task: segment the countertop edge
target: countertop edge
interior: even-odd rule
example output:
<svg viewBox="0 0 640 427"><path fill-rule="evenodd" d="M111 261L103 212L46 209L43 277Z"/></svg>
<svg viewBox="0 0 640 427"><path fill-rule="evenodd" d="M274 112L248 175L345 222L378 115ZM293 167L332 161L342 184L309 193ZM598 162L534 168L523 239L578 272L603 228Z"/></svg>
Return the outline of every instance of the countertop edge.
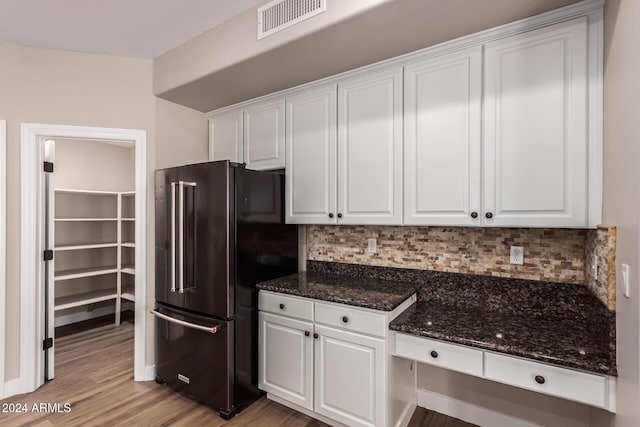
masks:
<svg viewBox="0 0 640 427"><path fill-rule="evenodd" d="M462 346L475 348L505 355L524 359L559 367L574 369L587 373L599 375L605 375L617 377L617 366L607 366L606 368L595 370L590 367L586 367L582 365L568 361L557 359L550 360L550 358L524 351L519 351L513 348L508 351L492 345L460 337L452 337L441 334L427 332L419 329L413 328L406 330L400 330L401 326L391 325L390 323L389 330L394 332L417 337L436 340Z"/></svg>
<svg viewBox="0 0 640 427"><path fill-rule="evenodd" d="M260 291L266 291L304 298L327 302L342 304L351 307L368 309L386 312L391 312L400 306L413 295L417 293L417 289L413 289L404 296L399 296L400 301L395 304L375 304L360 300L345 300L329 295L318 293L302 292L298 292L294 289L273 287L266 285L259 284L255 287Z"/></svg>

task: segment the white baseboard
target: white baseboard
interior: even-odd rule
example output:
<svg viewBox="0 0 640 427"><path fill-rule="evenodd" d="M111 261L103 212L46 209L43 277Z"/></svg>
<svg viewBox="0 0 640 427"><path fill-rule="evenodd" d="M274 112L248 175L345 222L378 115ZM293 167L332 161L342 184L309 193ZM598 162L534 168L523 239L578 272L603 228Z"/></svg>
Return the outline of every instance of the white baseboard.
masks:
<svg viewBox="0 0 640 427"><path fill-rule="evenodd" d="M537 424L499 412L482 407L460 400L426 390L422 389L417 389L417 402L418 406L444 414L470 423L488 427L536 427Z"/></svg>
<svg viewBox="0 0 640 427"><path fill-rule="evenodd" d="M403 411L398 421L395 425L395 427L407 427L415 410L417 406L417 398L415 397L410 401L408 402Z"/></svg>
<svg viewBox="0 0 640 427"><path fill-rule="evenodd" d="M95 318L113 314L115 313L115 305L111 305L107 306L101 307L92 310L73 313L64 315L55 316L55 327L64 326L70 324L92 319ZM134 304L130 302L124 302L123 300L121 311L130 310L134 310Z"/></svg>

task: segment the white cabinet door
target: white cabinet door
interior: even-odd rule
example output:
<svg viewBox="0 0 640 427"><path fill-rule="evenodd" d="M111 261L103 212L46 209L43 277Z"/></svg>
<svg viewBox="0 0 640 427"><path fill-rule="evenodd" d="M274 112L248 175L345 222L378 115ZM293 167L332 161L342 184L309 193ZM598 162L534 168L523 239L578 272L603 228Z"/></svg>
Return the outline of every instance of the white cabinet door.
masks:
<svg viewBox="0 0 640 427"><path fill-rule="evenodd" d="M388 71L378 72L338 82L338 223L347 224L402 224L402 67Z"/></svg>
<svg viewBox="0 0 640 427"><path fill-rule="evenodd" d="M315 343L315 380L314 407L316 412L350 426L368 426L385 425L385 394L386 384L384 367L385 353L383 340L316 325L315 330L319 336Z"/></svg>
<svg viewBox="0 0 640 427"><path fill-rule="evenodd" d="M308 409L313 410L313 324L267 313L259 312L259 319L260 330L259 335L259 388L265 391Z"/></svg>
<svg viewBox="0 0 640 427"><path fill-rule="evenodd" d="M237 109L213 116L209 120L209 160L228 160L239 163L243 163L243 114L242 109Z"/></svg>
<svg viewBox="0 0 640 427"><path fill-rule="evenodd" d="M478 46L449 54L434 57L406 66L404 72L405 81L404 94L404 130L405 140L404 163L404 224L442 225L481 225L481 141L482 49Z"/></svg>
<svg viewBox="0 0 640 427"><path fill-rule="evenodd" d="M286 99L286 167L285 171L286 179L286 222L301 224L336 224L336 86L332 84L299 93Z"/></svg>
<svg viewBox="0 0 640 427"><path fill-rule="evenodd" d="M484 224L499 226L586 226L587 178L587 18L585 17L485 44L484 153Z"/></svg>
<svg viewBox="0 0 640 427"><path fill-rule="evenodd" d="M244 160L247 168L257 170L280 169L285 167L285 143L284 126L285 122L284 107L284 98L257 102L244 107Z"/></svg>

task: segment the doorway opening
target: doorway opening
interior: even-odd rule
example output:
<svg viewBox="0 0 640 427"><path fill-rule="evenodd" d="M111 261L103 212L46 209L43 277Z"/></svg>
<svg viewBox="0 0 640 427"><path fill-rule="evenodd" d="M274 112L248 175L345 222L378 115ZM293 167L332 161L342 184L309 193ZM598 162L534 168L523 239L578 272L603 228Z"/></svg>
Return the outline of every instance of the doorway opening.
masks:
<svg viewBox="0 0 640 427"><path fill-rule="evenodd" d="M45 301L49 301L47 290L53 291L53 307L46 303L45 313L53 308L55 339L108 324L119 326L123 323L134 321L135 279L135 156L133 142L121 142L56 138L45 142L45 160L55 165L45 175L45 194L46 230L51 230L46 247L53 250L52 259L45 264L46 281L50 280L53 271L53 286L45 286ZM54 376L48 369L49 362L45 359L45 380ZM51 317L45 314L45 322Z"/></svg>
<svg viewBox="0 0 640 427"><path fill-rule="evenodd" d="M55 376L55 328L105 315L111 316L114 324L122 322L122 313L132 308L134 312L134 379L138 381L154 379L154 367L145 364L146 296L146 132L137 130L31 124L21 124L21 206L22 210L21 233L21 269L20 366L19 393L31 392ZM109 164L117 169L114 173L101 173Z"/></svg>

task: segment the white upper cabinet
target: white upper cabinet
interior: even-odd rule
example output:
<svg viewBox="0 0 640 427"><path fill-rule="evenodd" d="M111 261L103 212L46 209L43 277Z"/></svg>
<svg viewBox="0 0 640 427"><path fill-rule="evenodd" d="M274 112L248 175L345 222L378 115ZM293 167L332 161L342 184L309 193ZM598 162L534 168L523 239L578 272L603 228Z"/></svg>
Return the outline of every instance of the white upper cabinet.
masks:
<svg viewBox="0 0 640 427"><path fill-rule="evenodd" d="M301 224L334 224L336 219L336 84L330 84L287 97L286 102L286 167L285 172L286 192L286 222Z"/></svg>
<svg viewBox="0 0 640 427"><path fill-rule="evenodd" d="M505 226L587 226L587 18L578 18L570 21L485 44L484 107L484 220L486 225Z"/></svg>
<svg viewBox="0 0 640 427"><path fill-rule="evenodd" d="M338 82L338 211L337 215L339 224L402 224L402 67L388 71L370 73Z"/></svg>
<svg viewBox="0 0 640 427"><path fill-rule="evenodd" d="M209 154L210 160L228 160L239 163L243 163L243 114L242 109L236 109L211 116L209 120Z"/></svg>
<svg viewBox="0 0 640 427"><path fill-rule="evenodd" d="M244 160L247 168L257 170L280 169L285 167L285 112L284 98L258 102L248 105L244 110Z"/></svg>
<svg viewBox="0 0 640 427"><path fill-rule="evenodd" d="M482 48L478 46L448 54L437 56L405 66L404 75L404 224L443 225L481 225L481 144Z"/></svg>
<svg viewBox="0 0 640 427"><path fill-rule="evenodd" d="M249 169L286 169L286 222L292 224L337 224L520 227L597 227L602 217L602 72L603 11L580 3L574 7L495 28L368 67L236 105L235 109L209 115L211 158L246 162Z"/></svg>

